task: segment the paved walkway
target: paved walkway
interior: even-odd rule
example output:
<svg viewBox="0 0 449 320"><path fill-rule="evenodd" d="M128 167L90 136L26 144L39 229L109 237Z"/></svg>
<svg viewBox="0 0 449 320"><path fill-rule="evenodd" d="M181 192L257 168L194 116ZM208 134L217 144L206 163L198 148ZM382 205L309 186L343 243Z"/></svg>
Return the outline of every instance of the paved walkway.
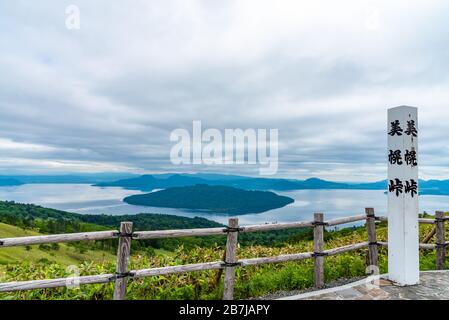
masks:
<svg viewBox="0 0 449 320"><path fill-rule="evenodd" d="M289 297L283 298L279 300L449 300L449 269L442 271L429 271L421 272L420 279L420 284L415 286L398 286L387 280L385 275L362 280L349 284L343 286L311 292Z"/></svg>

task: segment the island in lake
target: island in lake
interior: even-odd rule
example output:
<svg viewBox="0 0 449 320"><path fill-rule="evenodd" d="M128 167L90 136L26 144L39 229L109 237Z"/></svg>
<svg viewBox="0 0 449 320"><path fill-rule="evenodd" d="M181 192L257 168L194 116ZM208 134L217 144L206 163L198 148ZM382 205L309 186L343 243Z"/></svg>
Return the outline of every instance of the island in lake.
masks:
<svg viewBox="0 0 449 320"><path fill-rule="evenodd" d="M176 187L150 193L126 197L124 201L129 204L144 206L207 210L212 213L239 214L260 213L269 210L283 207L295 201L294 199L285 196L281 196L269 191L251 191L225 186L215 186L199 184L194 186Z"/></svg>

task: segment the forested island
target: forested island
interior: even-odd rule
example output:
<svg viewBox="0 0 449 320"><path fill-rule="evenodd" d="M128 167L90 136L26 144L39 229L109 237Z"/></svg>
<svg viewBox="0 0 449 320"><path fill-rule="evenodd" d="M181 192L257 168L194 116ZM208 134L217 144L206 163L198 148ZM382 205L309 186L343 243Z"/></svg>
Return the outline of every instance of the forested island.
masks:
<svg viewBox="0 0 449 320"><path fill-rule="evenodd" d="M183 187L176 187L150 193L126 197L124 200L127 204L146 206L206 210L214 213L237 214L258 213L286 206L294 201L293 199L285 196L281 196L269 191L249 191L226 186L213 186L200 184L198 185Z"/></svg>

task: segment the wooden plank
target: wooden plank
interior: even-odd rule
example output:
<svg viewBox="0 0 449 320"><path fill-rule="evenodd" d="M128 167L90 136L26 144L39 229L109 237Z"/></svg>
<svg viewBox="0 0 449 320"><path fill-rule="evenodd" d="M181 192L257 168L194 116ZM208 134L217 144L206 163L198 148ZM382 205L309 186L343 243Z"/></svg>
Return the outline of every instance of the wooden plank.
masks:
<svg viewBox="0 0 449 320"><path fill-rule="evenodd" d="M233 300L234 289L235 273L235 266L226 266L224 274L224 287L223 300ZM236 254L237 248L238 232L228 232L226 247L226 257L225 264L232 264L237 262L237 258ZM235 229L238 228L238 218L230 218L228 224L229 228Z"/></svg>
<svg viewBox="0 0 449 320"><path fill-rule="evenodd" d="M435 220L433 219L423 218L419 218L418 221L421 224L434 224L435 222ZM380 221L388 221L388 217L384 216L381 216L376 218Z"/></svg>
<svg viewBox="0 0 449 320"><path fill-rule="evenodd" d="M302 260L310 258L313 258L313 252L304 252L306 253L289 254L267 257L256 258L244 259L238 260L243 266L258 265L268 263L280 263L284 262ZM326 255L330 256L361 249L368 247L368 242L361 242L363 243L358 243L330 249L321 251Z"/></svg>
<svg viewBox="0 0 449 320"><path fill-rule="evenodd" d="M436 227L434 226L430 232L425 236L422 242L424 243L428 243L433 237L436 233Z"/></svg>
<svg viewBox="0 0 449 320"><path fill-rule="evenodd" d="M239 260L242 266L248 266L265 264L270 263L281 263L291 261L295 261L307 259L313 257L313 253L311 252L305 252L307 253L288 254L269 257L252 258L244 259Z"/></svg>
<svg viewBox="0 0 449 320"><path fill-rule="evenodd" d="M170 230L148 231L139 231L135 232L133 238L140 240L149 239L172 238L182 237L199 236L224 235L225 235L225 228L200 228L198 229L188 229Z"/></svg>
<svg viewBox="0 0 449 320"><path fill-rule="evenodd" d="M344 246L322 251L328 256L330 256L339 254L343 253L357 250L362 249L368 247L368 242L364 242L360 243L352 244Z"/></svg>
<svg viewBox="0 0 449 320"><path fill-rule="evenodd" d="M324 256L315 255L318 254L323 253L324 245L324 226L320 223L324 223L324 217L323 213L314 213L314 220L315 224L314 229L314 255L315 253L314 262L314 280L315 288L318 289L322 288L324 285Z"/></svg>
<svg viewBox="0 0 449 320"><path fill-rule="evenodd" d="M120 226L120 233L121 235L119 239L117 254L116 274L119 278L115 279L114 297L113 295L114 300L124 300L126 295L127 276L121 277L119 276L127 274L129 270L128 267L130 257L131 239L132 230L133 222L122 222Z"/></svg>
<svg viewBox="0 0 449 320"><path fill-rule="evenodd" d="M436 269L439 270L444 270L445 268L445 217L445 213L441 211L437 211L435 215L436 219L436 245L437 243L436 250Z"/></svg>
<svg viewBox="0 0 449 320"><path fill-rule="evenodd" d="M437 247L436 246L435 244L428 244L420 243L419 246L420 249L427 250L433 250ZM379 245L383 247L388 248L388 242L378 242Z"/></svg>
<svg viewBox="0 0 449 320"><path fill-rule="evenodd" d="M202 263L185 265L164 267L148 269L134 270L129 272L133 274L132 278L140 278L152 276L171 274L218 269L224 268L222 261L215 261L217 262ZM18 291L39 289L65 287L69 283L73 283L73 278L60 278L56 279L50 279L0 283L0 292ZM80 285L91 284L98 284L111 282L115 281L115 274L100 274L102 275L82 276L76 278Z"/></svg>
<svg viewBox="0 0 449 320"><path fill-rule="evenodd" d="M131 271L133 274L133 278L141 278L145 277L162 275L182 273L200 271L219 269L223 268L223 261L216 261L214 262L201 263L184 265L163 267L147 269L135 270Z"/></svg>
<svg viewBox="0 0 449 320"><path fill-rule="evenodd" d="M421 224L434 224L435 222L435 220L434 219L420 218L419 217L418 222Z"/></svg>
<svg viewBox="0 0 449 320"><path fill-rule="evenodd" d="M26 237L10 238L0 239L0 248L9 247L20 246L33 245L53 243L59 243L79 241L112 239L117 237L113 234L116 234L116 230L111 231L87 232L83 233L61 234L54 235L34 236Z"/></svg>
<svg viewBox="0 0 449 320"><path fill-rule="evenodd" d="M327 225L330 226L340 225L343 224L350 223L358 221L361 221L366 219L366 216L364 215L357 215L355 216L345 217L334 219L327 221Z"/></svg>
<svg viewBox="0 0 449 320"><path fill-rule="evenodd" d="M244 226L242 231L240 232L244 233L247 233L263 231L278 230L296 228L314 227L313 226L313 222L311 221L300 221L302 222L280 223L264 224L252 225Z"/></svg>
<svg viewBox="0 0 449 320"><path fill-rule="evenodd" d="M312 227L314 226L313 221L301 221L303 222L283 223L269 224L244 226L242 232L243 233L262 231L275 230L285 229L292 228L297 228ZM355 215L357 216L352 216L333 219L325 222L327 225L332 226L349 223L359 221L365 220L367 216L363 215Z"/></svg>
<svg viewBox="0 0 449 320"><path fill-rule="evenodd" d="M366 225L367 229L369 246L368 247L368 258L369 264L368 266L369 274L372 274L378 270L378 249L376 233L375 218L374 208L365 208L366 218Z"/></svg>
<svg viewBox="0 0 449 320"><path fill-rule="evenodd" d="M24 237L0 239L0 248L7 247L33 245L52 243L58 243L95 240L101 240L117 238L117 230L106 231L64 234ZM134 232L133 238L139 240L198 236L224 235L226 228L201 228L197 229L164 230L150 231L142 231ZM313 227L313 221L302 221L298 222L286 223L266 224L244 226L240 232L245 233L296 228ZM347 217L330 220L326 223L331 226L358 221L366 219L362 214L357 216ZM430 218L428 220L434 222Z"/></svg>
<svg viewBox="0 0 449 320"><path fill-rule="evenodd" d="M0 283L0 292L8 292L29 290L51 288L64 287L68 284L73 282L73 278L60 278L56 279L34 280L28 281L10 282L4 283ZM103 274L101 275L83 276L75 278L80 285L92 284L96 284L107 283L113 281L114 274Z"/></svg>

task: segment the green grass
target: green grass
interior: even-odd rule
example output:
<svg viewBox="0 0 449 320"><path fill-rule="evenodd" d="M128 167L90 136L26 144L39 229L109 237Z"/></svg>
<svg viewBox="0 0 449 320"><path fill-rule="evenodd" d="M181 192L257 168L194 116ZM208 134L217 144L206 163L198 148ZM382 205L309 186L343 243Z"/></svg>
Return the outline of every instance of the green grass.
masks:
<svg viewBox="0 0 449 320"><path fill-rule="evenodd" d="M115 257L113 254L106 251L96 250L87 250L84 252L80 252L78 248L65 244L59 244L58 247L47 246L43 248L35 245L26 247L22 246L6 248L0 248L0 265L7 265L26 261L31 263L35 263L45 261L60 264L64 266L78 264L84 261L104 262L111 261L115 261ZM0 223L0 238L20 237L29 236L35 236L40 234L37 231L25 230L18 227Z"/></svg>
<svg viewBox="0 0 449 320"><path fill-rule="evenodd" d="M219 270L205 271L149 277L141 279L129 279L127 287L127 299L138 299L222 299L223 279L216 281ZM235 299L244 299L255 297L282 290L295 290L313 287L313 259L308 259L303 261L236 268ZM217 245L213 247L179 248L173 252L160 250L148 251L133 251L130 262L130 270L143 269L221 260L223 254L224 246ZM31 258L34 250L40 254L38 250L33 248L21 263L4 266L4 273L0 275L0 281L19 281L56 278L70 276L62 262L74 259L64 251L73 249L61 245L60 249L54 253L55 262L42 261L39 255ZM18 292L0 294L0 299L112 299L113 283L108 284L86 285L78 289L61 288ZM366 272L366 248L355 251L325 258L325 278L327 282L342 278L351 278L364 276ZM239 258L247 258L262 257L313 251L313 244L311 240L298 238L280 247L256 246L241 246L237 253ZM325 249L334 248L367 240L366 228L350 229L325 234ZM101 262L84 262L77 264L82 275L113 273L115 269L115 257ZM435 270L435 250L421 250L420 255L420 270ZM387 272L387 252L384 247L379 250L379 265L381 274ZM377 236L379 241L387 241L387 225L383 223L377 226ZM20 229L0 224L0 236L5 232L31 233ZM432 226L428 225L420 225L420 240L429 232ZM97 252L86 252L87 261L92 261Z"/></svg>

